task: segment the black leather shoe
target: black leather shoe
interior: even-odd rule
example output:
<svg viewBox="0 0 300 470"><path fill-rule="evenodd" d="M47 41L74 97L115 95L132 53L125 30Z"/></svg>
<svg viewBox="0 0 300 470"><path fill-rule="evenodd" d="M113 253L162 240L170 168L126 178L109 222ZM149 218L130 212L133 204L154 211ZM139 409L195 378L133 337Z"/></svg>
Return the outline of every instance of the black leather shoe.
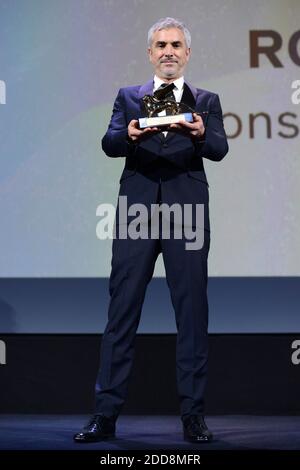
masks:
<svg viewBox="0 0 300 470"><path fill-rule="evenodd" d="M184 440L189 442L196 443L207 443L212 441L213 437L212 433L208 429L203 416L199 415L192 415L183 419Z"/></svg>
<svg viewBox="0 0 300 470"><path fill-rule="evenodd" d="M103 415L94 415L88 423L81 432L75 434L73 438L75 442L80 443L94 442L116 437L115 436L115 421L113 418L109 418Z"/></svg>

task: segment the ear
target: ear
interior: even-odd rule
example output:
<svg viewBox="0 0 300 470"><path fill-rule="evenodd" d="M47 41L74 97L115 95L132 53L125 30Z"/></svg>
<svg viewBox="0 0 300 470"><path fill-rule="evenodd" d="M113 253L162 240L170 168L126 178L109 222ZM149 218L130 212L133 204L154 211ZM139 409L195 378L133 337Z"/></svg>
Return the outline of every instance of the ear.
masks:
<svg viewBox="0 0 300 470"><path fill-rule="evenodd" d="M153 52L151 48L148 48L148 55L149 61L153 66Z"/></svg>

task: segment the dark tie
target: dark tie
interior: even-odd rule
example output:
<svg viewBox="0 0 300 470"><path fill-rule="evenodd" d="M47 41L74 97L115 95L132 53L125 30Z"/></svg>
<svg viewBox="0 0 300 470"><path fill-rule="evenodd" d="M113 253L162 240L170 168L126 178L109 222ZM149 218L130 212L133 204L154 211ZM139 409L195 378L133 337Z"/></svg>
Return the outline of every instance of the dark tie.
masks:
<svg viewBox="0 0 300 470"><path fill-rule="evenodd" d="M169 84L165 83L163 83L156 91L154 94L155 95L160 99L160 90L162 90L167 87L168 87L168 91L167 94L164 94L164 98L172 99L176 101L175 96L173 92L173 90L175 87L174 83Z"/></svg>
<svg viewBox="0 0 300 470"><path fill-rule="evenodd" d="M172 100L176 102L176 100L173 90L175 87L174 83L169 84L165 83L163 83L154 94L155 95L160 99L160 90L162 90L167 87L168 87L168 93L163 95L163 99L168 99ZM167 109L166 112L167 115L172 113Z"/></svg>

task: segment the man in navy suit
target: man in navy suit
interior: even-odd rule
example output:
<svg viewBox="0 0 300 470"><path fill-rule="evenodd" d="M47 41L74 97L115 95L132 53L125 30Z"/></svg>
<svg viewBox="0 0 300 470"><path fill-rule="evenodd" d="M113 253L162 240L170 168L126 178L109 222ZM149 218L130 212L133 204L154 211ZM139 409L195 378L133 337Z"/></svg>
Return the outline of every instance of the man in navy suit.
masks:
<svg viewBox="0 0 300 470"><path fill-rule="evenodd" d="M107 325L102 339L101 352L101 364L96 384L96 403L95 414L83 430L74 436L75 442L91 442L115 436L115 423L124 402L134 354L134 341L139 321L147 285L152 277L157 256L162 253L178 330L176 356L177 384L180 401L180 410L185 440L192 442L209 442L213 438L204 420L204 395L207 373L208 341L207 263L210 241L208 202L208 185L203 165L203 157L219 162L229 150L224 130L220 102L217 94L195 88L184 80L184 70L190 58L191 36L184 24L172 18L160 19L148 32L148 53L155 72L154 78L145 85L120 89L114 104L113 113L107 132L102 141L103 150L110 157L126 157L125 165L120 181L119 196L126 196L128 208L141 203L148 209L147 216L138 218L140 226L150 224L154 206L162 204L168 207L176 204L183 209L187 204L191 209L191 218L187 224L192 228L202 228L203 242L200 249L186 249L186 232L180 237L164 237L160 225L157 237L135 238L118 236L119 230L133 221L132 215L124 222L119 218L121 209L119 201L115 223L116 235L113 241L112 267L109 288L111 298L109 308ZM138 118L145 115L142 98L147 94L152 94L163 85L173 83L174 99L194 109L193 122L183 122L164 128L139 128ZM204 209L204 214L199 222L196 209L200 204ZM174 223L167 215L171 229L170 235L175 232ZM207 116L205 123L201 116Z"/></svg>

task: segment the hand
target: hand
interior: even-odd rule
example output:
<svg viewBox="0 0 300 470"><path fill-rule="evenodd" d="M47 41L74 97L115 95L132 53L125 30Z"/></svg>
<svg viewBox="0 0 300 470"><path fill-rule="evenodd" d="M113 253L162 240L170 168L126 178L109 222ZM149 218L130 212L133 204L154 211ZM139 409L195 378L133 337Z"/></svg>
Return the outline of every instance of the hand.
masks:
<svg viewBox="0 0 300 470"><path fill-rule="evenodd" d="M187 135L193 136L194 138L199 139L204 135L205 131L205 129L202 118L198 114L194 113L193 112L193 117L194 121L192 123L185 121L180 121L182 122L176 124L172 124L169 126L170 130L174 129L175 130L176 129Z"/></svg>
<svg viewBox="0 0 300 470"><path fill-rule="evenodd" d="M136 141L140 139L144 136L151 133L159 131L160 130L156 127L148 127L142 130L138 128L138 121L136 120L131 120L128 126L128 134L129 138L133 141Z"/></svg>

